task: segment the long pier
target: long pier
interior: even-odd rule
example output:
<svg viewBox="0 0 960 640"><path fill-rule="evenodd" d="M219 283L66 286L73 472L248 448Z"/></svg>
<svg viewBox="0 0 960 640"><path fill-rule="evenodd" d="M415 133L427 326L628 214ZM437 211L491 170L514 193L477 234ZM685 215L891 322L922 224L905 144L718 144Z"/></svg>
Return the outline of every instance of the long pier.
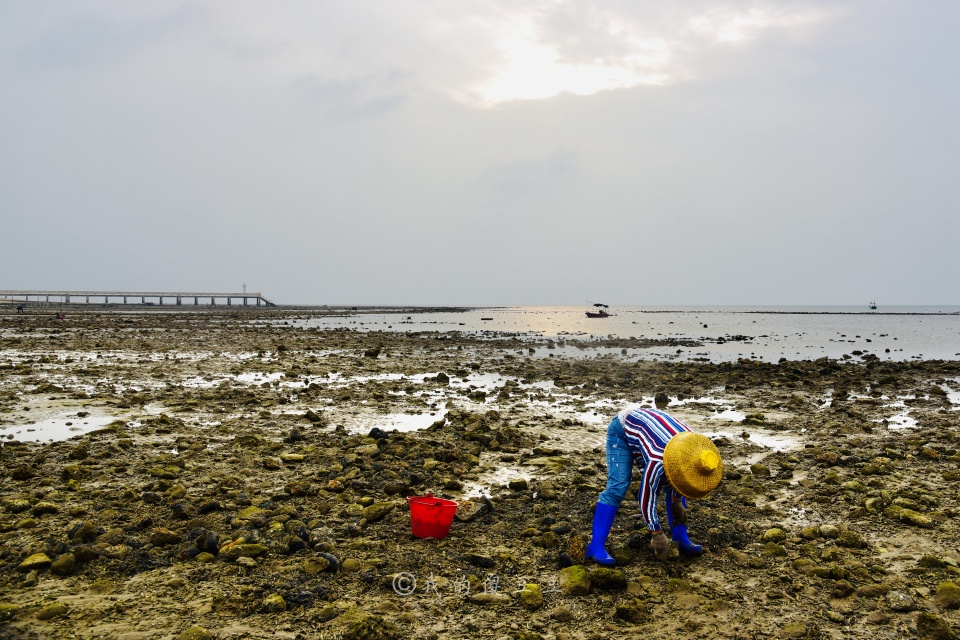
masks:
<svg viewBox="0 0 960 640"><path fill-rule="evenodd" d="M241 306L277 306L258 292L156 292L130 291L50 291L28 290L0 290L0 301L5 300L9 302L76 304L134 304L158 306L171 305L178 306L191 303L198 307L203 300L208 306L234 306L234 300Z"/></svg>

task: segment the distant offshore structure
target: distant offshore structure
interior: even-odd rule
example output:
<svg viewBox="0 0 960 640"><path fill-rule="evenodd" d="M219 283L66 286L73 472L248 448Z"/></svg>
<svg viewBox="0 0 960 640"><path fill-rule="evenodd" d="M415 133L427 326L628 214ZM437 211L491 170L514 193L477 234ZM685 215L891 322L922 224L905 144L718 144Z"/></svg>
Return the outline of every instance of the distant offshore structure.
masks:
<svg viewBox="0 0 960 640"><path fill-rule="evenodd" d="M136 304L148 306L184 306L186 300L186 305L199 306L203 300L206 306L235 306L233 301L239 301L239 306L273 307L278 306L267 299L259 292L155 292L133 291L52 291L30 290L0 290L0 300L11 302L22 302L40 304L87 304L120 305Z"/></svg>

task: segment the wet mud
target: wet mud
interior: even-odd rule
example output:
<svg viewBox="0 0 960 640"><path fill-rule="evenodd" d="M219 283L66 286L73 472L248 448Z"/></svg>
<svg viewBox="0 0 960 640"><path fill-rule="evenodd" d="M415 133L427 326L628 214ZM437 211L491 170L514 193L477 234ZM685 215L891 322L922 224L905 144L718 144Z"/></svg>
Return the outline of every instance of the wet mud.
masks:
<svg viewBox="0 0 960 640"><path fill-rule="evenodd" d="M599 357L545 356L553 344L544 338L443 332L365 332L300 328L285 310L240 312L71 312L63 322L43 313L19 314L0 310L0 638L439 638L582 639L618 638L956 638L960 629L960 428L960 363L949 361L882 362L869 356L776 363L629 362L613 353ZM603 444L608 421L628 401L660 406L715 441L724 457L724 480L709 498L690 504L690 538L705 546L702 557L655 560L634 499L623 501L607 546L618 565L607 569L585 561L594 501L605 483ZM412 537L408 497L427 494L460 503L448 535L441 540Z"/></svg>

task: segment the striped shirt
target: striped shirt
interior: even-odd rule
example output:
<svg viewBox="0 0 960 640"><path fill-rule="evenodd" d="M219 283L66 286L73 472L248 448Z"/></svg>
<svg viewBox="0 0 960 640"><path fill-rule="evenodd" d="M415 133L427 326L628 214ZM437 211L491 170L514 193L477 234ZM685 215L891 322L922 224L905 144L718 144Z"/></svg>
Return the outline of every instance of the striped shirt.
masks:
<svg viewBox="0 0 960 640"><path fill-rule="evenodd" d="M634 404L620 412L618 418L624 430L627 442L635 463L642 469L638 499L640 510L651 531L660 530L656 501L659 493L663 487L668 510L674 498L680 496L664 478L663 454L667 442L677 433L690 430L687 426L665 412L653 409L645 409Z"/></svg>

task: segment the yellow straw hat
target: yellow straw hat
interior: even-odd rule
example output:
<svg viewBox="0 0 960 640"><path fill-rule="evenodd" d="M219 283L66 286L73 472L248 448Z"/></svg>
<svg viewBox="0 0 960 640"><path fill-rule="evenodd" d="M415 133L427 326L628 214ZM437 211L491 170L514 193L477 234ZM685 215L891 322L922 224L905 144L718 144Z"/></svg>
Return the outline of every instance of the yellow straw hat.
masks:
<svg viewBox="0 0 960 640"><path fill-rule="evenodd" d="M663 461L665 473L669 483L684 497L692 499L702 499L719 485L722 475L722 462L719 451L712 441L704 435L686 431L673 436L668 442L664 450Z"/></svg>

